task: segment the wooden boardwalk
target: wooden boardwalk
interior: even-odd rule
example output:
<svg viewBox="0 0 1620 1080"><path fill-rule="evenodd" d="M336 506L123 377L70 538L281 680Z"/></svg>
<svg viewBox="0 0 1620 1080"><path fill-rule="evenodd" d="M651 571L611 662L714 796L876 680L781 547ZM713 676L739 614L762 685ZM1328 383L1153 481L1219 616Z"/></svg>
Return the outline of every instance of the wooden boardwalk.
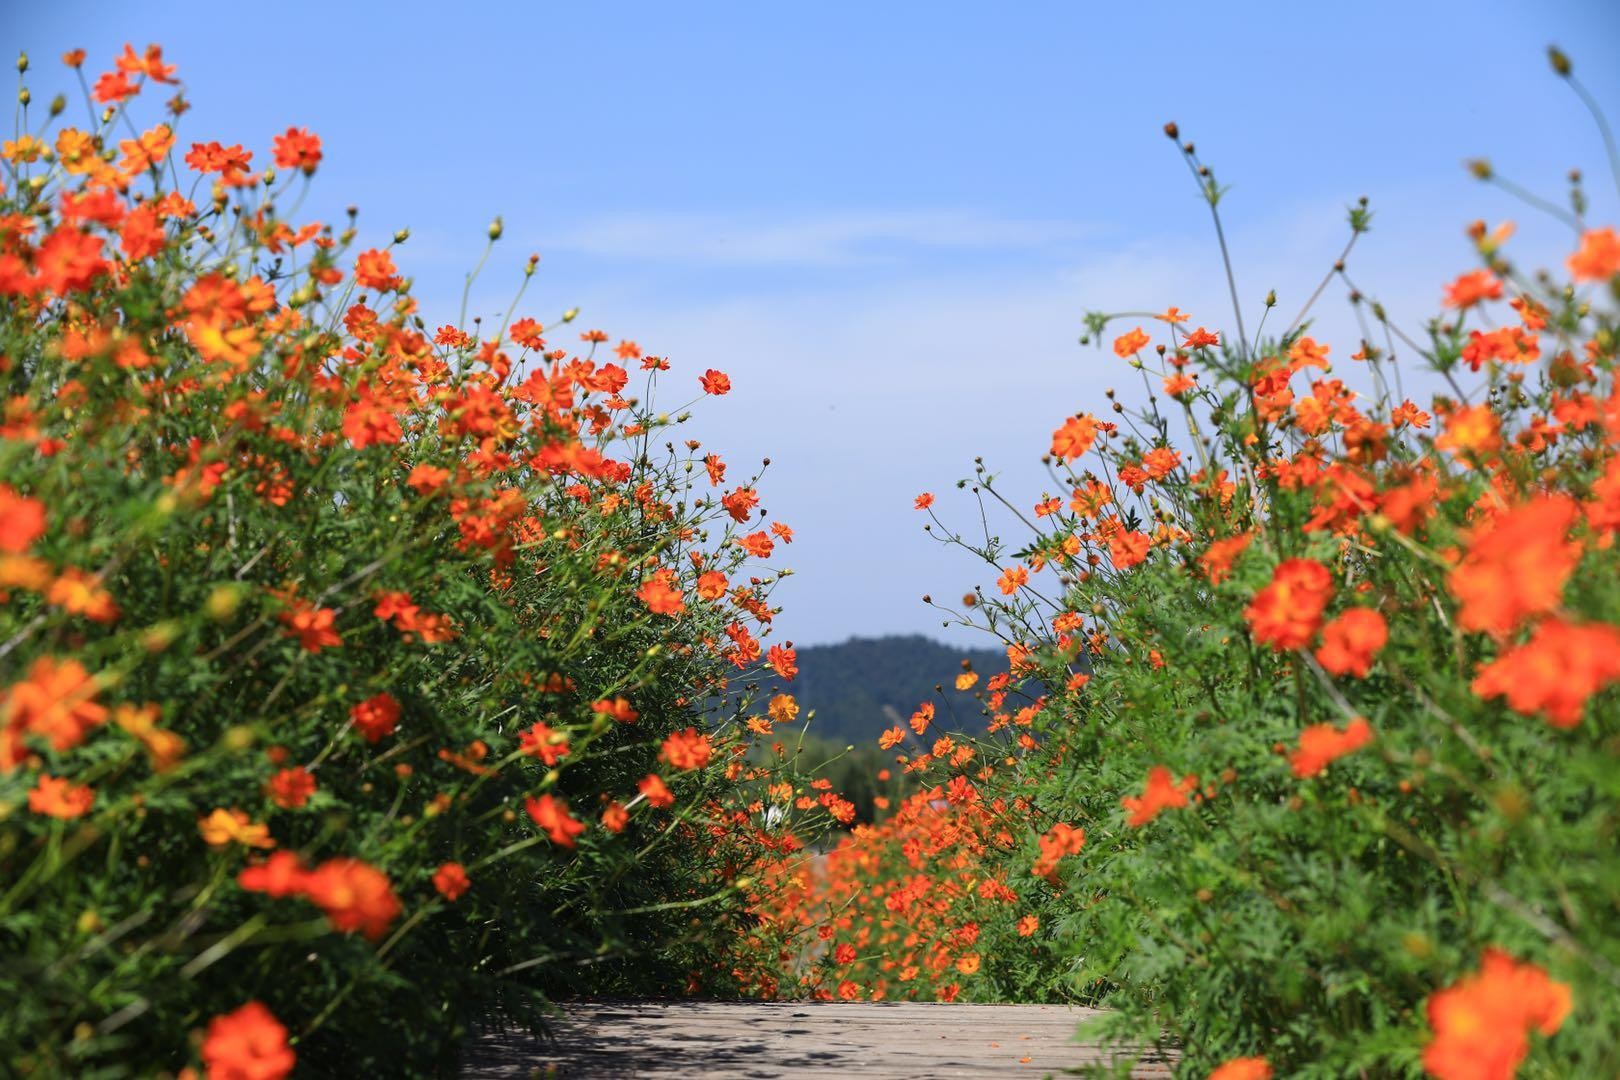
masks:
<svg viewBox="0 0 1620 1080"><path fill-rule="evenodd" d="M987 1005L893 1002L670 1002L575 1003L564 1007L564 1017L554 1025L555 1043L547 1044L524 1035L488 1034L474 1044L461 1076L481 1080L553 1078L560 1080L673 1080L677 1078L737 1078L741 1080L831 1080L844 1077L892 1080L949 1080L986 1077L1041 1077L1083 1064L1110 1061L1107 1051L1074 1040L1076 1028L1097 1010L1043 1005ZM1164 1060L1139 1066L1131 1076L1170 1077L1170 1063Z"/></svg>

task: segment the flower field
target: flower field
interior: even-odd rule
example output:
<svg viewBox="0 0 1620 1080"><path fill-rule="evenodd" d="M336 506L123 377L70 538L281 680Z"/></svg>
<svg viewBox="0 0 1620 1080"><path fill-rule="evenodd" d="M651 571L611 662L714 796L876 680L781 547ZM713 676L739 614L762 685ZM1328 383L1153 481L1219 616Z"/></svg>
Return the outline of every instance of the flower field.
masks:
<svg viewBox="0 0 1620 1080"><path fill-rule="evenodd" d="M1007 673L941 672L992 718L985 737L949 732L931 700L878 740L912 793L870 824L793 750L799 703L757 683L796 672L771 599L794 533L762 505L762 476L697 437L732 382L524 304L539 256L516 260L505 317L431 325L411 288L408 232L366 248L355 224L299 216L325 155L317 132L290 127L256 151L187 132L178 74L155 45L87 71L82 50L42 73L22 58L19 127L0 149L0 820L0 1061L17 1076L445 1075L482 1025L543 1027L546 1003L564 998L670 996L1079 1003L1107 1010L1093 1032L1125 1053L1169 1049L1189 1077L1435 1076L1443 1080L1620 1075L1620 387L1620 232L1589 220L1582 183L1528 227L1556 234L1567 258L1547 271L1515 262L1512 225L1474 223L1428 324L1405 328L1354 277L1353 250L1372 226L1366 201L1350 208L1345 250L1296 316L1236 295L1233 313L1088 314L1084 340L1131 391L1108 391L1111 412L1034 417L1048 494L1019 505L983 464L950 495L919 494L916 514L996 584L938 608L1006 648ZM1218 230L1223 191L1192 143L1166 126ZM1314 305L1348 294L1360 337L1319 340ZM1017 541L957 526L983 514L1011 521ZM498 217L466 288L504 253ZM1553 70L1589 102L1566 57L1553 52ZM42 105L29 82L69 87Z"/></svg>

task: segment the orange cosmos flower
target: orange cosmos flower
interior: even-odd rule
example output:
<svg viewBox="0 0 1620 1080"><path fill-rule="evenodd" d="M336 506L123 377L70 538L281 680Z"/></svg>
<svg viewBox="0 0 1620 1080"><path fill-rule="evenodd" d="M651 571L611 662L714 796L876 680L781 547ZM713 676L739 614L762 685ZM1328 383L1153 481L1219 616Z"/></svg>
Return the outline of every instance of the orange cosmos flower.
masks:
<svg viewBox="0 0 1620 1080"><path fill-rule="evenodd" d="M556 765L559 760L570 753L566 733L556 731L543 722L537 722L528 730L522 733L520 739L520 751L538 759L548 767Z"/></svg>
<svg viewBox="0 0 1620 1080"><path fill-rule="evenodd" d="M1299 748L1288 756L1295 777L1308 778L1318 775L1333 761L1373 741L1374 733L1367 721L1361 717L1353 717L1342 731L1327 723L1311 725L1301 733Z"/></svg>
<svg viewBox="0 0 1620 1080"><path fill-rule="evenodd" d="M449 469L425 464L421 464L413 467L406 480L407 485L423 495L428 495L440 489L450 477Z"/></svg>
<svg viewBox="0 0 1620 1080"><path fill-rule="evenodd" d="M674 804L676 798L658 774L649 774L638 782L638 790L648 803L655 808L666 808Z"/></svg>
<svg viewBox="0 0 1620 1080"><path fill-rule="evenodd" d="M237 843L247 847L272 848L276 845L266 824L252 822L245 812L235 809L217 808L209 814L199 819L198 826L203 839L211 846L218 848Z"/></svg>
<svg viewBox="0 0 1620 1080"><path fill-rule="evenodd" d="M1032 873L1038 877L1044 877L1053 873L1062 857L1082 851L1086 837L1084 830L1059 822L1037 839L1040 854L1032 867Z"/></svg>
<svg viewBox="0 0 1620 1080"><path fill-rule="evenodd" d="M292 852L277 851L272 853L262 862L247 866L238 875L238 886L247 891L262 892L272 897L278 898L303 894L308 873L299 857Z"/></svg>
<svg viewBox="0 0 1620 1080"><path fill-rule="evenodd" d="M279 168L300 169L307 175L313 174L323 157L320 138L306 129L289 127L284 134L274 136L272 150L275 163Z"/></svg>
<svg viewBox="0 0 1620 1080"><path fill-rule="evenodd" d="M0 553L22 554L46 531L46 517L44 503L39 500L22 496L9 486L0 483Z"/></svg>
<svg viewBox="0 0 1620 1080"><path fill-rule="evenodd" d="M709 763L713 749L707 735L691 726L681 731L672 733L665 738L659 755L660 759L679 769L701 769Z"/></svg>
<svg viewBox="0 0 1620 1080"><path fill-rule="evenodd" d="M1480 670L1470 687L1481 698L1505 697L1509 707L1522 714L1539 714L1555 727L1570 728L1579 725L1588 698L1620 679L1620 629L1606 624L1573 624L1552 617L1539 625L1528 642L1513 648Z"/></svg>
<svg viewBox="0 0 1620 1080"><path fill-rule="evenodd" d="M1336 675L1351 674L1358 678L1366 677L1374 657L1388 641L1388 629L1386 621L1378 611L1368 608L1351 608L1323 626L1322 633L1323 643L1314 654L1325 669Z"/></svg>
<svg viewBox="0 0 1620 1080"><path fill-rule="evenodd" d="M914 508L918 510L927 510L934 502L934 497L930 492L925 492L918 495L914 501Z"/></svg>
<svg viewBox="0 0 1620 1080"><path fill-rule="evenodd" d="M881 734L878 741L880 749L888 750L901 743L904 739L904 730L897 725L888 729Z"/></svg>
<svg viewBox="0 0 1620 1080"><path fill-rule="evenodd" d="M360 288L386 292L396 289L403 284L391 257L386 251L372 249L362 253L358 258L355 270L355 282Z"/></svg>
<svg viewBox="0 0 1620 1080"><path fill-rule="evenodd" d="M22 735L26 732L46 739L54 750L61 752L79 744L90 729L105 722L108 710L92 700L98 689L96 680L77 660L58 661L51 657L39 657L31 667L27 678L0 694L0 771L9 771L22 757Z"/></svg>
<svg viewBox="0 0 1620 1080"><path fill-rule="evenodd" d="M1572 276L1578 281L1607 279L1620 272L1620 236L1613 227L1587 230L1582 236L1580 248L1569 257L1566 264Z"/></svg>
<svg viewBox="0 0 1620 1080"><path fill-rule="evenodd" d="M673 586L673 572L666 569L657 572L637 590L637 595L653 614L663 614L676 616L685 610L683 591Z"/></svg>
<svg viewBox="0 0 1620 1080"><path fill-rule="evenodd" d="M46 593L47 602L60 607L70 614L81 615L95 622L110 623L117 620L121 611L110 593L101 586L99 577L80 569L71 567L64 570L49 587Z"/></svg>
<svg viewBox="0 0 1620 1080"><path fill-rule="evenodd" d="M94 792L89 787L75 785L66 779L41 774L38 779L35 787L28 792L28 804L31 812L62 819L72 819L85 815L90 809L94 800Z"/></svg>
<svg viewBox="0 0 1620 1080"><path fill-rule="evenodd" d="M1113 350L1119 358L1128 358L1137 353L1149 343L1149 337L1140 326L1114 339Z"/></svg>
<svg viewBox="0 0 1620 1080"><path fill-rule="evenodd" d="M1016 926L1017 932L1021 937L1032 936L1039 928L1039 918L1033 914L1028 914L1020 918Z"/></svg>
<svg viewBox="0 0 1620 1080"><path fill-rule="evenodd" d="M114 709L113 720L123 730L141 742L152 760L153 770L162 773L173 767L184 755L186 747L182 737L171 731L158 727L157 722L161 714L158 704L137 705L121 704Z"/></svg>
<svg viewBox="0 0 1620 1080"><path fill-rule="evenodd" d="M538 797L528 797L525 801L525 808L532 820L547 833L552 842L562 847L573 848L577 845L575 837L586 830L586 826L570 815L566 802L549 794L545 794Z"/></svg>
<svg viewBox="0 0 1620 1080"><path fill-rule="evenodd" d="M1430 996L1427 1006L1428 1021L1435 1034L1422 1053L1424 1069L1441 1080L1511 1080L1527 1053L1529 1033L1533 1030L1549 1036L1559 1030L1573 1003L1568 985L1551 980L1543 969L1531 963L1519 963L1500 949L1485 949L1480 969Z"/></svg>
<svg viewBox="0 0 1620 1080"><path fill-rule="evenodd" d="M1213 542L1199 560L1206 577L1211 584L1219 584L1230 576L1232 565L1238 555L1244 551L1253 539L1253 532L1249 531Z"/></svg>
<svg viewBox="0 0 1620 1080"><path fill-rule="evenodd" d="M1197 785L1197 777L1192 775L1184 776L1178 783L1166 766L1158 765L1150 770L1142 795L1122 797L1121 804L1129 813L1127 824L1134 827L1145 825L1167 809L1182 808L1187 805L1187 793L1195 789Z"/></svg>
<svg viewBox="0 0 1620 1080"><path fill-rule="evenodd" d="M1327 568L1314 560L1297 558L1287 560L1277 567L1270 583L1259 591L1245 611L1254 639L1280 652L1308 646L1315 633L1333 590L1332 577Z"/></svg>
<svg viewBox="0 0 1620 1080"><path fill-rule="evenodd" d="M1566 538L1580 510L1572 498L1559 494L1539 497L1497 515L1469 533L1463 558L1447 577L1447 587L1460 603L1457 620L1465 629L1505 635L1529 618L1555 609L1561 602L1564 587L1580 559L1580 547Z"/></svg>
<svg viewBox="0 0 1620 1080"><path fill-rule="evenodd" d="M791 681L796 678L798 671L796 650L791 648L778 645L774 645L767 651L767 664L784 680Z"/></svg>
<svg viewBox="0 0 1620 1080"><path fill-rule="evenodd" d="M369 940L379 939L401 911L401 905L394 893L387 875L358 859L344 857L328 860L307 875L304 886L305 894L325 912L333 928L346 933L359 931Z"/></svg>
<svg viewBox="0 0 1620 1080"><path fill-rule="evenodd" d="M1435 447L1459 455L1486 455L1500 448L1501 442L1498 419L1488 404L1458 408L1445 417L1443 433L1435 439Z"/></svg>
<svg viewBox="0 0 1620 1080"><path fill-rule="evenodd" d="M1003 571L997 582L1000 591L1005 595L1011 595L1028 582L1028 571L1022 567L1013 567Z"/></svg>
<svg viewBox="0 0 1620 1080"><path fill-rule="evenodd" d="M1125 570L1140 564L1145 561L1151 549L1153 539L1148 534L1137 532L1121 532L1110 536L1107 542L1111 561L1116 569Z"/></svg>
<svg viewBox="0 0 1620 1080"><path fill-rule="evenodd" d="M800 706L795 698L791 694L783 693L777 693L770 699L767 709L771 722L779 724L787 724L795 721L800 712Z"/></svg>
<svg viewBox="0 0 1620 1080"><path fill-rule="evenodd" d="M1443 302L1444 306L1460 309L1466 309L1484 301L1500 299L1503 291L1502 282L1489 270L1479 269L1461 275L1445 288Z"/></svg>
<svg viewBox="0 0 1620 1080"><path fill-rule="evenodd" d="M470 888L470 880L463 866L456 862L446 862L439 867L431 879L436 891L448 901L454 902Z"/></svg>
<svg viewBox="0 0 1620 1080"><path fill-rule="evenodd" d="M601 821L604 828L610 832L616 834L621 832L627 827L629 819L628 810L620 803L614 800L603 810Z"/></svg>
<svg viewBox="0 0 1620 1080"><path fill-rule="evenodd" d="M725 373L712 369L707 369L700 378L700 383L706 393L717 396L721 396L729 392L731 388L731 381Z"/></svg>
<svg viewBox="0 0 1620 1080"><path fill-rule="evenodd" d="M296 1063L296 1054L287 1044L287 1032L265 1005L251 1000L236 1011L211 1019L201 1050L208 1080L280 1080L291 1073Z"/></svg>
<svg viewBox="0 0 1620 1080"><path fill-rule="evenodd" d="M1234 1058L1219 1066L1209 1075L1208 1080L1271 1080L1274 1072L1265 1057Z"/></svg>
<svg viewBox="0 0 1620 1080"><path fill-rule="evenodd" d="M1065 461L1077 458L1085 454L1094 443L1100 430L1097 421L1089 413L1067 418L1062 427L1053 432L1051 450L1053 456Z"/></svg>
<svg viewBox="0 0 1620 1080"><path fill-rule="evenodd" d="M284 809L295 809L303 807L316 790L317 785L313 776L302 765L278 771L268 783L267 789L271 799L278 806Z"/></svg>
<svg viewBox="0 0 1620 1080"><path fill-rule="evenodd" d="M374 744L396 731L401 714L401 705L388 692L382 692L351 707L349 716L354 727L369 742Z"/></svg>
<svg viewBox="0 0 1620 1080"><path fill-rule="evenodd" d="M343 643L334 626L337 612L329 608L315 608L306 601L295 600L291 609L280 614L279 618L285 627L283 635L297 639L302 648L311 653L319 653L324 648L342 647Z"/></svg>
<svg viewBox="0 0 1620 1080"><path fill-rule="evenodd" d="M925 733L935 715L935 707L932 702L923 702L908 720L913 731L920 736Z"/></svg>

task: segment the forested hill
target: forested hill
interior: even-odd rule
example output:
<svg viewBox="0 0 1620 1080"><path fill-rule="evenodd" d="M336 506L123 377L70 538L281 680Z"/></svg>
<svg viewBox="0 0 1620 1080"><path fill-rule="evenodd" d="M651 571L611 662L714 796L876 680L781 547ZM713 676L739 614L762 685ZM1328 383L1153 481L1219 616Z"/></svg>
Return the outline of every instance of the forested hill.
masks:
<svg viewBox="0 0 1620 1080"><path fill-rule="evenodd" d="M895 723L902 724L924 700L936 703L936 725L942 730L983 731L986 723L973 691L982 691L988 678L1008 669L1004 650L968 649L946 645L921 635L869 638L856 637L839 644L798 647L799 674L791 684L768 685L767 694L785 689L795 695L804 711L816 710L808 732L825 739L848 741L870 740ZM977 686L968 691L955 690L955 680L966 658L980 677Z"/></svg>

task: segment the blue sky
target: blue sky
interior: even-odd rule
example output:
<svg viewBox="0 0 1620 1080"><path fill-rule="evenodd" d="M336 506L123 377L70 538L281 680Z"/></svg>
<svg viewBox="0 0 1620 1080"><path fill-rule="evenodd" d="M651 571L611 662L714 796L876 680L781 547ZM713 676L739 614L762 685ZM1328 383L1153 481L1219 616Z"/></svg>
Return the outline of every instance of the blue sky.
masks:
<svg viewBox="0 0 1620 1080"><path fill-rule="evenodd" d="M1344 206L1366 193L1377 215L1351 272L1411 323L1434 310L1441 283L1472 264L1461 230L1472 218L1520 222L1519 258L1561 258L1569 235L1463 173L1462 160L1483 154L1516 181L1561 201L1570 166L1586 172L1598 222L1620 218L1597 137L1586 114L1545 63L1546 43L1563 43L1587 85L1620 124L1620 5L1605 2L1449 3L1275 4L544 4L285 3L237 10L217 3L58 0L0 14L4 36L36 57L35 98L57 90L56 54L82 45L99 71L124 42L161 41L194 100L180 139L242 141L266 161L270 136L292 123L321 134L327 154L305 212L331 221L355 202L363 232L379 240L407 225L413 236L399 258L431 318L451 319L492 215L503 214L508 232L474 296L473 310L502 311L529 251L544 257L525 308L542 322L577 304L582 321L671 357L682 379L714 366L733 375L734 394L702 407L692 433L737 464L772 457L762 490L773 515L796 526L780 630L802 644L913 630L976 646L979 638L942 630L919 596L955 596L986 577L965 553L930 544L909 504L919 490L938 491L943 515L966 525L977 513L952 487L979 454L1022 497L1041 495L1040 456L1064 414L1102 406L1104 387L1129 384L1113 355L1076 345L1083 310L1183 308L1215 329L1231 322L1207 217L1161 125L1174 118L1232 190L1223 206L1246 299L1276 287L1291 314L1342 245ZM1343 357L1356 347L1339 303L1320 324Z"/></svg>

